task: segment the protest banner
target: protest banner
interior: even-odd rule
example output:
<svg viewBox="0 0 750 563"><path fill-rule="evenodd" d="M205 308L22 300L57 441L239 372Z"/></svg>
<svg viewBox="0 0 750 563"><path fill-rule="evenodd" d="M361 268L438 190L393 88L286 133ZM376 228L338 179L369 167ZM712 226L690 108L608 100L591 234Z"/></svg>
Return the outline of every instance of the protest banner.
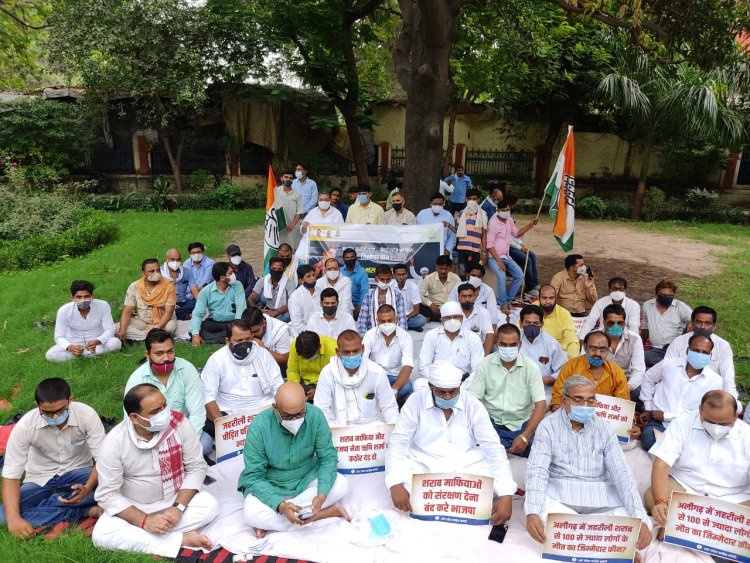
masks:
<svg viewBox="0 0 750 563"><path fill-rule="evenodd" d="M443 224L419 225L388 225L335 224L331 225L310 225L307 252L300 257L309 264L314 264L321 260L334 257L343 265L343 251L347 248L352 248L356 251L359 263L367 272L369 277L374 277L375 267L380 264L393 266L399 264L408 264L410 258L414 258L414 268L418 272L421 267L427 267L430 271L434 271L436 258L443 254L444 230Z"/></svg>
<svg viewBox="0 0 750 563"><path fill-rule="evenodd" d="M245 438L249 424L258 414L271 406L268 405L261 408L241 413L237 413L219 418L214 421L215 429L216 462L221 462L236 456L242 454L245 444Z"/></svg>
<svg viewBox="0 0 750 563"><path fill-rule="evenodd" d="M338 473L352 475L385 471L385 450L387 449L390 436L396 424L372 424L370 425L343 427L332 427L331 431L334 445L338 453Z"/></svg>
<svg viewBox="0 0 750 563"><path fill-rule="evenodd" d="M616 516L565 514L552 513L547 516L545 531L546 540L542 548L542 559L547 559L580 563L632 563L636 553L636 546L642 521L635 518Z"/></svg>
<svg viewBox="0 0 750 563"><path fill-rule="evenodd" d="M576 332L577 338L582 341L585 336L586 335L582 334L582 330L587 320L588 316L582 317L572 317L574 328Z"/></svg>
<svg viewBox="0 0 750 563"><path fill-rule="evenodd" d="M436 473L434 474L413 474L410 501L412 509L411 518L422 520L447 522L474 525L488 525L492 510L494 480L490 477L457 473Z"/></svg>
<svg viewBox="0 0 750 563"><path fill-rule="evenodd" d="M664 542L733 561L750 563L750 508L737 504L710 497L674 492L671 497L665 532Z"/></svg>
<svg viewBox="0 0 750 563"><path fill-rule="evenodd" d="M629 443L630 439L629 432L633 424L635 413L635 403L631 401L605 395L596 394L596 415L610 424L614 431L619 441L623 443Z"/></svg>

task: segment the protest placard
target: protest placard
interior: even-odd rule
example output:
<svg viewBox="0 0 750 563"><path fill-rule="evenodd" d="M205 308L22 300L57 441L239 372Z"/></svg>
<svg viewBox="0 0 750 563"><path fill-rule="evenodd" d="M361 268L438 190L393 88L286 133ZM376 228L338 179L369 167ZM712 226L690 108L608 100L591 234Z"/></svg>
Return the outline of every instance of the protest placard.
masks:
<svg viewBox="0 0 750 563"><path fill-rule="evenodd" d="M635 414L635 403L630 401L611 396L596 394L597 403L596 406L596 415L610 424L620 442L629 443L630 440L629 431L632 427Z"/></svg>
<svg viewBox="0 0 750 563"><path fill-rule="evenodd" d="M750 563L750 508L737 504L710 497L674 492L671 497L665 532L665 542L733 561Z"/></svg>
<svg viewBox="0 0 750 563"><path fill-rule="evenodd" d="M331 427L333 442L338 452L338 473L350 475L385 471L385 453L394 424L373 424L369 425L344 427Z"/></svg>
<svg viewBox="0 0 750 563"><path fill-rule="evenodd" d="M546 540L542 548L542 559L547 559L580 563L632 563L636 553L636 546L641 524L639 519L617 516L549 513L547 517L545 529Z"/></svg>
<svg viewBox="0 0 750 563"><path fill-rule="evenodd" d="M261 412L271 406L268 405L261 408L241 413L237 413L219 418L214 421L215 429L216 462L221 462L241 454L244 450L246 433L250 422Z"/></svg>
<svg viewBox="0 0 750 563"><path fill-rule="evenodd" d="M356 252L359 263L367 272L369 277L374 277L375 267L380 264L390 265L405 264L413 257L416 271L425 266L434 272L436 258L443 254L444 230L443 224L425 225L383 225L335 224L333 225L310 225L306 254L300 257L308 263L314 264L323 259L334 257L343 265L343 251L347 248L353 248Z"/></svg>
<svg viewBox="0 0 750 563"><path fill-rule="evenodd" d="M438 474L413 474L410 500L412 511L410 515L414 519L477 525L488 524L492 511L494 479L490 477L457 473L442 473Z"/></svg>

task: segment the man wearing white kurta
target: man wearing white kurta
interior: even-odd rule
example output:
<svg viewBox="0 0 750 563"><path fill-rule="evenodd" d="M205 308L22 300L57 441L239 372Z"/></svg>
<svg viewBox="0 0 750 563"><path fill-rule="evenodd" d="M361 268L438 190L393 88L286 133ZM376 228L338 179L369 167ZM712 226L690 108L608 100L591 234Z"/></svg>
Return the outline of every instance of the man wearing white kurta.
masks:
<svg viewBox="0 0 750 563"><path fill-rule="evenodd" d="M610 292L608 295L597 300L592 307L587 318L579 332L580 336L584 336L593 330L596 326L598 321L600 330L604 330L604 319L603 312L606 307L613 304L620 305L624 309L627 322L626 329L636 334L640 334L641 314L641 308L639 304L626 296L627 284L625 278L615 277L610 280L608 285Z"/></svg>
<svg viewBox="0 0 750 563"><path fill-rule="evenodd" d="M280 366L287 365L291 344L291 336L288 324L263 313L261 310L255 307L250 307L242 314L242 320L247 322L253 335L255 344L262 348L266 349Z"/></svg>
<svg viewBox="0 0 750 563"><path fill-rule="evenodd" d="M397 394L398 399L401 404L414 390L410 379L413 369L413 340L410 334L396 324L396 312L390 305L383 305L378 311L376 316L378 324L366 332L363 338L364 352L366 358L382 367L385 371L392 388Z"/></svg>
<svg viewBox="0 0 750 563"><path fill-rule="evenodd" d="M494 290L488 285L482 281L486 273L485 267L481 264L473 264L469 269L468 274L469 276L467 282L476 288L477 294L475 302L483 307L489 312L492 323L496 325L500 322L500 315L497 304ZM458 287L460 284L454 287L449 294L448 301L458 301ZM505 322L505 316L502 321Z"/></svg>
<svg viewBox="0 0 750 563"><path fill-rule="evenodd" d="M478 336L472 332L462 329L463 313L460 305L456 302L447 302L440 307L441 320L441 326L426 333L420 352L419 366L421 375L426 378L430 365L439 360L448 360L465 374L472 374L484 356L483 346Z"/></svg>
<svg viewBox="0 0 750 563"><path fill-rule="evenodd" d="M339 297L339 309L351 315L354 309L352 302L352 284L350 279L340 273L340 265L335 258L330 258L326 260L324 265L325 273L321 278L317 280L315 287L316 293L320 294L324 289L329 288L335 289Z"/></svg>
<svg viewBox="0 0 750 563"><path fill-rule="evenodd" d="M476 289L471 285L467 283L462 283L458 289L459 297L458 301L463 311L462 329L467 332L472 332L478 336L483 345L484 353L486 356L491 352L495 344L495 329L493 326L489 312L480 305L475 305L476 293Z"/></svg>
<svg viewBox="0 0 750 563"><path fill-rule="evenodd" d="M305 330L315 332L323 336L327 336L336 339L344 330L356 330L356 325L352 316L340 308L338 292L331 288L326 288L320 294L320 311L313 314L309 320Z"/></svg>
<svg viewBox="0 0 750 563"><path fill-rule="evenodd" d="M99 482L95 497L104 511L94 528L92 538L94 545L102 549L147 553L164 557L176 558L182 546L210 549L213 542L198 531L217 517L219 510L217 500L207 492L200 492L207 468L194 430L183 414L168 409L166 400L155 386L142 383L125 394L124 406L128 417L113 429L105 438L97 463Z"/></svg>
<svg viewBox="0 0 750 563"><path fill-rule="evenodd" d="M330 194L326 193L319 193L317 198L318 202L317 206L309 210L301 223L300 231L303 236L308 235L308 229L310 225L320 225L343 224L344 220L342 215L339 210L331 206L330 199Z"/></svg>
<svg viewBox="0 0 750 563"><path fill-rule="evenodd" d="M75 280L71 286L71 301L58 309L55 324L55 345L46 352L46 360L60 362L83 356L95 356L119 350L122 343L115 336L115 329L110 306L105 300L93 299L94 285L84 280Z"/></svg>
<svg viewBox="0 0 750 563"><path fill-rule="evenodd" d="M316 285L316 280L314 268L308 265L300 265L297 270L297 275L301 285L290 295L288 303L290 319L290 327L293 337L297 336L306 329L307 323L310 319L320 308L318 295L315 289Z"/></svg>
<svg viewBox="0 0 750 563"><path fill-rule="evenodd" d="M314 400L314 405L321 409L330 425L341 426L362 425L377 421L388 423L395 423L398 417L398 408L394 394L384 370L375 363L363 358L362 339L355 330L347 330L338 337L336 354L322 370L319 377Z"/></svg>
<svg viewBox="0 0 750 563"><path fill-rule="evenodd" d="M445 360L431 364L427 377L430 387L418 390L408 399L402 410L390 439L389 448L386 453L386 471L385 482L391 491L392 501L397 508L408 512L412 509L409 500L413 474L426 473L459 472L492 477L494 481L494 497L491 525L505 523L511 516L511 499L517 488L510 469L510 464L485 408L477 399L460 389L463 372Z"/></svg>

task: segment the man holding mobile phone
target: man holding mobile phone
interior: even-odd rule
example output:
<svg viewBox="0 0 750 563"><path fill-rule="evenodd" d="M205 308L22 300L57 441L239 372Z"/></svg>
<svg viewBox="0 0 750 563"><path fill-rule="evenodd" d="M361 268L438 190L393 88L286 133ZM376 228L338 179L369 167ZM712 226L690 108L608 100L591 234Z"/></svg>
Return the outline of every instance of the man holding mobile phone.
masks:
<svg viewBox="0 0 750 563"><path fill-rule="evenodd" d="M599 299L595 284L594 274L590 267L586 265L583 256L576 254L572 254L565 257L565 270L561 271L554 275L550 283L555 289L557 294L557 304L566 309L574 316L585 317L587 303L592 305Z"/></svg>

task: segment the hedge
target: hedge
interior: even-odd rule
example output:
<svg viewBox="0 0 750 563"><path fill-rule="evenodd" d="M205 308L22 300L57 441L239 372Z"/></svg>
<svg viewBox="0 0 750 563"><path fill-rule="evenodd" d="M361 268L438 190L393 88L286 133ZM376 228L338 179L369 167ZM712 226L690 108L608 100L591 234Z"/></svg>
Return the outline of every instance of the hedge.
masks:
<svg viewBox="0 0 750 563"><path fill-rule="evenodd" d="M67 257L74 257L83 255L98 247L115 241L119 235L119 229L114 218L106 212L88 209L81 212L78 220L77 225L57 235L36 235L22 240L6 241L0 241L0 271L19 269L30 269L42 265L56 262Z"/></svg>

